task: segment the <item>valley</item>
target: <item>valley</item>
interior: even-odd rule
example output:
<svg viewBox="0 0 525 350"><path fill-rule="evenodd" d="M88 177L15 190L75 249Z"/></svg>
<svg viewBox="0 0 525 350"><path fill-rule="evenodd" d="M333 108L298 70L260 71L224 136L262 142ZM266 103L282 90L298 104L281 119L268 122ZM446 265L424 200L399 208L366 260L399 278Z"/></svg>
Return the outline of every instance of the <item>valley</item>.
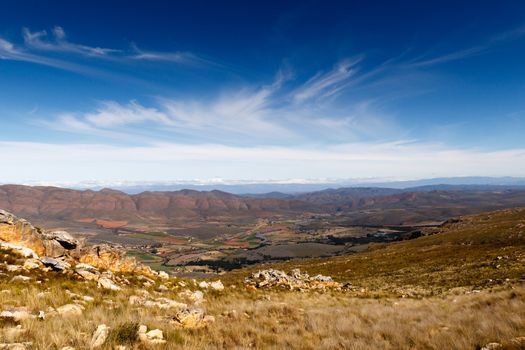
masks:
<svg viewBox="0 0 525 350"><path fill-rule="evenodd" d="M438 186L414 188L404 190L383 188L346 188L284 196L274 193L252 197L235 195L219 191L202 192L191 190L168 192L147 192L131 195L116 190L82 191L51 187L32 187L16 185L0 185L0 207L27 218L41 226L69 231L93 244L108 243L120 246L146 265L181 276L194 277L206 277L243 267L266 262L275 262L297 259L343 256L365 251L378 245L420 237L438 232L442 224L452 217L497 209L525 206L525 190L520 188L490 187L446 187L445 191Z"/></svg>

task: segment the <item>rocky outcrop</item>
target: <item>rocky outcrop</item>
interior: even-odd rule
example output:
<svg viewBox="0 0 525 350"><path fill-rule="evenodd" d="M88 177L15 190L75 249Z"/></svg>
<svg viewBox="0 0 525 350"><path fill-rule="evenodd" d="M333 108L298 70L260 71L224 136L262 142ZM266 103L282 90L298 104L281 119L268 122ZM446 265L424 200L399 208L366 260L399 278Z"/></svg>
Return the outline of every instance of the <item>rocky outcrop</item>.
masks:
<svg viewBox="0 0 525 350"><path fill-rule="evenodd" d="M146 275L157 275L148 267L139 263L136 259L125 256L125 251L106 244L91 246L84 248L80 257L79 262L90 265L99 269L107 270L115 272L130 273L140 273Z"/></svg>
<svg viewBox="0 0 525 350"><path fill-rule="evenodd" d="M325 288L338 289L342 288L341 284L333 281L331 277L327 276L319 275L311 277L307 273L303 273L298 269L294 269L288 274L284 271L272 269L268 269L252 273L245 281L247 285L253 288L258 288L281 287L292 290L327 289Z"/></svg>
<svg viewBox="0 0 525 350"><path fill-rule="evenodd" d="M92 270L86 269L87 265L97 269L123 273L138 273L150 276L158 276L150 268L139 263L133 258L126 257L124 249L106 244L90 246L85 244L84 240L78 240L66 231L45 231L35 227L25 220L3 210L0 210L0 248L10 250L24 257L33 259L30 268L37 268L41 264L56 271L65 271L76 265L75 272L87 279L98 280ZM110 285L102 281L101 285ZM161 277L166 278L165 272Z"/></svg>

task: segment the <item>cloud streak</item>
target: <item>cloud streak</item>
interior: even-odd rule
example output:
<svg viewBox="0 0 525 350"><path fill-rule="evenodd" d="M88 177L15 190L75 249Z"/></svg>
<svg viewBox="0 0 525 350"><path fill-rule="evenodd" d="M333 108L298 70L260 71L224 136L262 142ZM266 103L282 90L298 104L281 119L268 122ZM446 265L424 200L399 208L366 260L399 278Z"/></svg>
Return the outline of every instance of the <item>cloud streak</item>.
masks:
<svg viewBox="0 0 525 350"><path fill-rule="evenodd" d="M61 26L57 26L52 29L53 39L52 41L46 40L48 36L47 31L43 30L43 31L32 32L27 28L23 28L22 32L25 44L27 48L45 51L66 52L90 56L107 56L107 55L120 52L120 50L90 46L72 43L67 40L65 32Z"/></svg>
<svg viewBox="0 0 525 350"><path fill-rule="evenodd" d="M474 46L466 48L460 50L429 58L422 58L416 59L409 63L411 67L421 67L430 66L461 60L480 55L488 53L497 46L503 43L523 38L525 35L525 25L517 28L507 31L491 37L484 43Z"/></svg>
<svg viewBox="0 0 525 350"><path fill-rule="evenodd" d="M16 142L0 142L0 151L3 155L4 170L0 178L0 182L31 180L36 176L40 180L79 181L91 178L102 180L126 179L131 180L163 180L219 177L229 179L248 178L252 179L271 178L275 179L304 178L305 173L312 177L343 178L361 178L382 176L387 167L389 176L402 178L481 175L488 176L521 176L525 171L525 149L513 149L489 152L479 150L446 148L440 145L409 142L381 143L353 143L322 147L234 147L215 144L192 145L172 143L160 143L137 147L112 146L103 144L59 144ZM56 169L63 169L63 178L57 178ZM231 164L245 164L241 169Z"/></svg>
<svg viewBox="0 0 525 350"><path fill-rule="evenodd" d="M296 102L302 102L314 97L321 98L332 96L345 87L347 82L357 71L356 65L363 59L361 58L347 59L340 62L329 72L324 74L320 73L317 74L309 80L302 86L294 92L293 97Z"/></svg>
<svg viewBox="0 0 525 350"><path fill-rule="evenodd" d="M61 57L60 60L45 54L54 53L75 55L90 59L94 58L112 61L122 63L129 63L139 61L148 61L179 64L181 65L199 67L210 67L208 66L220 67L221 65L193 53L176 51L177 52L145 51L141 50L134 44L131 45L131 49L127 50L86 45L72 42L68 40L65 30L61 26L57 26L52 29L50 35L46 30L36 31L32 31L28 28L23 28L22 33L24 45L16 48L12 42L0 37L0 58L8 60L16 60L51 66L56 68L79 72L78 64L72 63L70 57ZM89 69L83 69L83 73ZM74 70L70 67L76 67Z"/></svg>

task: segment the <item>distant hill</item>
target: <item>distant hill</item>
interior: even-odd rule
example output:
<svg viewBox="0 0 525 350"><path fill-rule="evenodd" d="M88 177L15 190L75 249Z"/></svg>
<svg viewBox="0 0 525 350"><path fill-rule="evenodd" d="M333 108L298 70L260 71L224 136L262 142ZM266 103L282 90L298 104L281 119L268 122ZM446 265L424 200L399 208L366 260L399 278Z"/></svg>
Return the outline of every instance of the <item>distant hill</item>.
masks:
<svg viewBox="0 0 525 350"><path fill-rule="evenodd" d="M448 177L400 181L394 180L389 181L377 179L360 180L356 179L322 180L299 180L256 182L258 181L229 181L225 180L215 181L176 181L138 182L120 182L110 183L87 182L74 185L70 184L61 187L68 187L83 190L87 189L98 190L108 187L131 194L136 194L149 191L162 192L168 192L189 189L200 191L207 191L218 190L230 193L244 195L248 194L259 195L274 194L278 192L291 195L345 187L360 188L364 187L406 189L423 186L440 186L444 185L463 186L520 186L525 188L525 178L515 177L481 177Z"/></svg>
<svg viewBox="0 0 525 350"><path fill-rule="evenodd" d="M349 188L331 189L292 196L281 193L272 193L264 195L240 196L216 190L210 191L183 190L168 192L144 192L133 195L112 189L92 190L76 190L53 187L34 187L18 185L1 185L0 190L0 208L28 218L38 223L53 226L57 223L69 224L73 222L92 222L96 220L110 220L105 226L139 225L150 227L176 224L181 222L200 223L216 219L223 221L250 220L277 215L330 214L341 219L343 223L353 225L413 224L428 221L442 221L455 216L476 213L484 211L525 206L525 189L515 187L489 185L485 186L473 185L462 186L446 185L435 185L406 189L378 188Z"/></svg>
<svg viewBox="0 0 525 350"><path fill-rule="evenodd" d="M145 192L134 195L130 195L123 192L109 189L103 189L99 191L87 190L75 190L53 187L33 187L17 185L2 185L0 189L0 207L16 214L31 218L63 220L64 221L91 218L101 218L115 220L124 220L130 222L168 222L172 220L194 220L208 216L221 215L236 217L242 216L253 217L270 214L275 212L282 213L308 210L312 205L296 200L284 200L268 198L246 198L215 190L203 192L192 190L185 190L170 192Z"/></svg>

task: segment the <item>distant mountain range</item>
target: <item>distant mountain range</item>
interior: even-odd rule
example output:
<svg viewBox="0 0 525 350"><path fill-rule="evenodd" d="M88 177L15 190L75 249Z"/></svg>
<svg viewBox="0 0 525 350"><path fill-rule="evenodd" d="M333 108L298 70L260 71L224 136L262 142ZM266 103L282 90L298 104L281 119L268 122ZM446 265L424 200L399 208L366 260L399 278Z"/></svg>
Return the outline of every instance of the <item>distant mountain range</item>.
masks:
<svg viewBox="0 0 525 350"><path fill-rule="evenodd" d="M131 195L121 191L110 189L94 190L77 190L52 187L13 185L0 185L0 208L31 219L39 223L54 222L88 222L92 220L107 220L120 221L126 224L155 225L172 225L182 222L204 222L215 219L226 220L253 219L275 215L324 214L343 215L349 224L399 224L419 222L427 220L444 220L455 216L497 209L525 206L525 188L517 185L428 185L403 189L374 187L360 187L329 189L292 195L278 192L242 196L216 190L210 191L185 190L156 192L149 191Z"/></svg>
<svg viewBox="0 0 525 350"><path fill-rule="evenodd" d="M450 177L446 178L437 178L402 181L388 181L377 179L344 179L326 180L322 179L316 180L270 180L266 181L246 180L231 181L218 179L208 180L157 182L103 182L93 181L78 183L56 183L50 184L28 183L28 185L63 187L81 190L100 190L104 188L110 188L130 194L136 194L148 191L164 192L169 191L176 191L187 189L201 191L210 191L217 190L235 194L263 195L274 192L273 198L277 198L278 193L294 194L346 187L375 187L401 189L424 186L443 186L447 185L458 186L500 186L525 187L525 178L517 177ZM438 187L443 189L446 187Z"/></svg>

